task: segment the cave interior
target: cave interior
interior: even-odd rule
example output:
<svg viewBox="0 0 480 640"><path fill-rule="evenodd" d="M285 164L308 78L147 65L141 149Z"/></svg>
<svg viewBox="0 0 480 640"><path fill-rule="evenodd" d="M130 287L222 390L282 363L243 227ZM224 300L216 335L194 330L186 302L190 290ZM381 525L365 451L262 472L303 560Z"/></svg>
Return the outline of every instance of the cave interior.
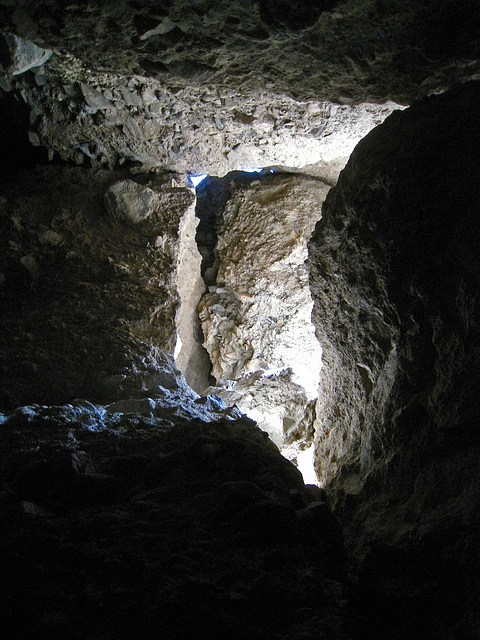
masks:
<svg viewBox="0 0 480 640"><path fill-rule="evenodd" d="M324 640L479 640L480 636L480 252L480 3L476 0L257 0L126 0L65 4L57 0L0 0L0 465L1 625L15 639Z"/></svg>

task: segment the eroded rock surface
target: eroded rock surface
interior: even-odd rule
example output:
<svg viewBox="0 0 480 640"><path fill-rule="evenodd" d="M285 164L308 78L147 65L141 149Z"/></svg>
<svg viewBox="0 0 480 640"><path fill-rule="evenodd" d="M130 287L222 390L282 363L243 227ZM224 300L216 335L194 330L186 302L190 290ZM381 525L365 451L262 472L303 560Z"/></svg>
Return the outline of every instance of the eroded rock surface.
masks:
<svg viewBox="0 0 480 640"><path fill-rule="evenodd" d="M75 162L116 168L121 163L150 168L223 175L232 170L279 165L285 167L305 168L320 175L339 172L357 142L396 107L431 92L444 90L456 82L478 76L480 10L475 0L433 2L361 0L304 4L285 0L274 7L265 2L190 2L183 0L155 5L129 2L74 4L24 1L19 9L6 0L0 4L3 45L7 53L13 38L25 47L55 51L44 67L41 56L24 66L13 66L6 55L1 86L29 105L31 143L48 148L51 155Z"/></svg>
<svg viewBox="0 0 480 640"><path fill-rule="evenodd" d="M158 199L154 191L150 188L137 183L132 180L121 180L111 185L106 192L104 199L108 213L114 222L135 224L147 219L157 208L159 204ZM165 242L161 239L157 244Z"/></svg>
<svg viewBox="0 0 480 640"><path fill-rule="evenodd" d="M333 184L356 143L397 107L480 75L478 0L338 0L258 2L189 0L64 3L57 0L0 0L0 128L3 189L0 199L1 408L7 410L25 402L67 402L72 406L23 408L0 418L2 630L13 627L20 638L194 637L206 629L211 638L345 639L345 620L355 640L477 640L480 626L478 536L479 491L478 394L479 387L478 238L479 89L464 87L395 115L360 144L329 200L310 247L310 285L315 297L314 316L324 361L318 402L310 401L289 367L272 374L260 361L260 353L278 362L273 332L278 320L287 328L288 295L270 314L276 296L258 287L263 277L253 260L252 278L237 282L232 268L218 284L216 258L207 266L212 303L209 324L220 377L241 375L232 391L265 421L272 416L287 445L316 440L317 470L341 520L353 559L348 608L342 583L344 558L338 525L315 488L304 489L294 468L282 461L263 435L214 395L201 397L187 387L168 355L174 352L191 385L203 386L194 313L202 285L195 274L200 260L194 249L193 195L182 177L164 171L225 174L232 169L291 167ZM248 263L242 244L228 246L227 235L249 236L272 281L289 277L296 294L307 291L299 252L286 260L291 218L267 239L284 257L280 267L252 231L264 210L281 219L285 199L261 203L273 190L266 185L232 190L224 234L213 238L228 265ZM144 205L105 207L105 194L117 184L129 184ZM286 178L309 196L313 182ZM71 166L31 169L48 158ZM247 213L245 229L232 206ZM248 309L269 313L260 323ZM263 410L272 397L278 412Z"/></svg>
<svg viewBox="0 0 480 640"><path fill-rule="evenodd" d="M2 50L0 56L0 70L4 73L1 75L19 75L31 69L42 66L51 56L53 52L48 49L43 49L39 47L32 42L25 40L11 33L6 33L2 38Z"/></svg>
<svg viewBox="0 0 480 640"><path fill-rule="evenodd" d="M311 323L312 300L308 286L308 274L304 263L307 256L307 242L321 213L321 205L329 188L324 182L299 176L267 175L249 184L230 183L231 194L223 209L219 211L216 223L215 271L216 282L201 299L199 308L206 348L212 362L212 373L218 385L227 389L228 393L217 391L224 397L231 395L232 400L267 431L277 445L282 446L288 434L295 432L304 419L307 406L316 397L322 353Z"/></svg>
<svg viewBox="0 0 480 640"><path fill-rule="evenodd" d="M217 2L180 0L159 3L119 0L114 3L65 4L59 0L43 1L23 0L19 8L9 0L0 2L0 17L5 28L42 46L57 49L59 55L71 54L88 68L117 73L129 77L136 74L160 79L168 86L180 88L203 85L225 87L237 94L244 95L257 88L273 88L272 94L289 95L301 100L346 98L354 101L396 99L403 102L478 72L478 29L480 14L476 0L427 0L420 2L413 0L318 0L307 4L294 0L283 0L274 4L267 1L222 0Z"/></svg>
<svg viewBox="0 0 480 640"><path fill-rule="evenodd" d="M184 173L224 175L227 171L279 165L300 168L329 177L336 177L357 142L399 105L392 102L379 105L363 103L354 107L318 100L307 103L259 89L245 95L239 95L230 89L211 86L169 87L154 79L140 75L128 77L113 73L107 74L87 69L78 61L55 58L50 64L11 80L13 94L26 103L30 112L30 139L32 144L47 147L51 158L58 157L79 164L116 168L125 165L143 171L167 169Z"/></svg>
<svg viewBox="0 0 480 640"><path fill-rule="evenodd" d="M469 582L478 571L478 525L480 475L478 431L478 403L480 351L479 316L476 301L479 283L479 165L480 124L478 114L479 84L471 83L438 97L431 97L386 120L359 144L336 186L328 196L309 249L312 294L315 301L313 317L324 352L316 422L316 467L336 504L336 511L345 525L348 546L361 556L368 553L363 576L365 588L384 590L387 611L395 612L389 598L413 599L415 592L436 598L439 607L427 615L429 631L451 625L455 637L476 637L479 589ZM438 576L435 596L428 585L431 571ZM410 584L400 585L400 575L409 575ZM389 613L382 624L390 629Z"/></svg>
<svg viewBox="0 0 480 640"><path fill-rule="evenodd" d="M178 280L181 263L180 244L187 218L194 225L194 196L190 188L172 185L172 176L132 178L118 173L51 166L18 176L4 186L0 200L2 233L0 294L2 307L1 358L3 401L10 408L25 402L63 401L80 396L115 398L148 387L149 376L162 369L164 356L173 355L177 337L176 318L179 306ZM188 328L181 334L187 339Z"/></svg>

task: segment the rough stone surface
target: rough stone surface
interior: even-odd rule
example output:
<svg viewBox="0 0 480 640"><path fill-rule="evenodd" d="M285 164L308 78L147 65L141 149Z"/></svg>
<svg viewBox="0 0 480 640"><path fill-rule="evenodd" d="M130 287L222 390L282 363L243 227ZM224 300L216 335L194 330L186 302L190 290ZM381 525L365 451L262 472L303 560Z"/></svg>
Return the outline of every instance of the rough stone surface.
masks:
<svg viewBox="0 0 480 640"><path fill-rule="evenodd" d="M115 183L109 187L105 194L105 203L108 213L115 222L137 223L147 219L155 210L158 206L158 199L152 190L131 180L123 180Z"/></svg>
<svg viewBox="0 0 480 640"><path fill-rule="evenodd" d="M390 100L404 105L429 92L446 90L453 83L478 76L480 8L475 0L407 1L357 0L310 3L308 10L301 3L284 1L274 8L263 2L190 2L179 0L159 6L122 1L111 4L65 5L59 2L22 2L22 8L15 11L9 1L0 4L2 22L11 32L56 52L45 68L16 77L12 90L30 106L32 143L44 146L65 160L115 167L126 162L147 170L156 167L182 172L224 174L231 170L279 165L300 168L325 176L333 170L324 164L334 162L336 172L343 165L358 141L396 107Z"/></svg>
<svg viewBox="0 0 480 640"><path fill-rule="evenodd" d="M335 0L259 2L190 0L63 3L56 0L0 0L0 123L2 191L0 195L0 347L1 409L13 409L24 402L72 402L71 407L29 407L0 417L1 629L13 628L18 638L194 637L206 628L211 640L221 638L399 640L477 640L480 627L479 576L478 308L479 90L465 86L395 114L360 144L330 197L310 248L310 286L315 297L314 316L324 360L318 403L306 402L288 368L280 375L251 372L236 382L235 392L222 389L202 398L189 388L167 355L175 352L191 384L198 364L193 309L202 284L192 276L200 259L193 249L193 195L184 178L164 171L225 174L228 170L281 165L316 176L332 186L356 143L396 107L479 76L479 0ZM298 474L251 424L221 402L255 380L258 414L271 396L301 421L286 433L285 444L316 441L317 469L328 490L302 487ZM115 182L129 180L154 193L159 207L135 225L110 219L103 195ZM338 525L322 499L327 495L346 533L352 582L344 589L344 558ZM217 209L232 212L228 199L271 194L267 184L234 190ZM219 237L208 232L202 261L209 260ZM217 288L215 253L204 273ZM239 370L251 364L250 348L237 359ZM233 315L247 306L228 295Z"/></svg>
<svg viewBox="0 0 480 640"><path fill-rule="evenodd" d="M72 55L88 67L129 76L137 75L154 77L170 87L208 86L224 87L238 95L244 95L255 89L273 88L272 94L289 95L300 100L345 98L353 101L395 99L403 103L478 73L478 47L480 11L476 0L359 0L300 2L296 0L282 0L274 4L264 0L253 2L241 0L171 0L161 3L120 0L114 3L95 2L66 4L58 0L23 0L19 8L9 0L1 0L0 21L11 31L42 46L55 47L59 56Z"/></svg>
<svg viewBox="0 0 480 640"><path fill-rule="evenodd" d="M27 41L11 33L7 33L0 36L2 40L0 47L0 69L7 75L16 75L21 74L33 68L39 67L45 63L52 55L53 51L43 49L37 46L32 42Z"/></svg>
<svg viewBox="0 0 480 640"><path fill-rule="evenodd" d="M297 431L304 418L307 405L317 395L318 381L321 364L321 352L310 318L313 304L308 286L308 274L304 263L307 257L307 242L321 213L321 206L329 187L319 180L297 176L264 173L260 179L246 184L230 181L230 198L217 213L215 232L216 238L214 271L216 275L215 283L201 299L199 308L206 348L212 362L212 373L218 385L227 389L238 406L261 425L279 446L283 445L287 436Z"/></svg>
<svg viewBox="0 0 480 640"><path fill-rule="evenodd" d="M200 321L197 308L202 295L205 291L205 284L201 275L201 266L202 258L197 247L196 236L196 231L199 220L195 217L196 202L192 207L189 215L185 215L179 228L179 250L176 286L180 302L176 317L177 340L174 353L176 364L184 375L187 382L195 391L202 393L209 385L209 376L211 368L211 364L207 353L202 345L203 339Z"/></svg>
<svg viewBox="0 0 480 640"><path fill-rule="evenodd" d="M145 184L122 180L122 174L53 166L26 173L4 185L0 202L2 231L1 240L0 292L2 305L1 338L2 401L8 408L26 402L64 401L83 395L113 398L145 387L147 378L162 368L163 355L173 355L177 336L176 317L179 304L178 279L181 228L187 218L194 219L194 198L191 189L172 185L172 176L144 178ZM118 213L118 185L129 185L127 211L123 200L122 217ZM104 205L104 194L110 195L116 190L116 219L112 219ZM147 219L131 224L131 215L144 217L146 205L150 214ZM140 200L132 199L132 193L140 196Z"/></svg>
<svg viewBox="0 0 480 640"><path fill-rule="evenodd" d="M127 639L134 637L176 639L183 638L300 640L309 637L350 640L344 612L348 592L345 581L345 560L341 532L319 489L304 486L298 471L281 456L266 436L247 418L206 423L186 416L180 418L170 406L159 409L161 416L106 414L104 408L83 401L54 407L28 406L0 418L1 541L2 563L0 586L2 628L15 630L15 637L22 640L44 637Z"/></svg>
<svg viewBox="0 0 480 640"><path fill-rule="evenodd" d="M479 317L476 301L479 283L479 166L480 123L478 115L479 85L474 82L438 97L431 97L386 120L358 145L336 188L330 191L310 246L311 287L315 302L313 317L324 353L316 423L316 461L318 472L336 504L336 512L344 523L348 547L361 556L368 553L362 578L367 589L378 589L392 581L384 593L387 612L394 612L390 598L412 599L414 591L427 594L425 571L437 573L437 607L429 624L453 625L455 637L475 637L478 588L469 583L478 571L478 525L480 476L478 430L478 401L480 352ZM400 587L398 580L400 566L411 582ZM446 606L450 595L457 605ZM380 623L391 627L391 619Z"/></svg>
<svg viewBox="0 0 480 640"><path fill-rule="evenodd" d="M278 165L299 168L328 177L335 176L345 163L356 143L399 105L392 102L380 105L363 103L354 107L317 100L311 103L297 101L288 96L280 96L258 89L252 94L238 95L230 90L210 86L170 88L153 79L138 75L130 77L93 72L74 60L56 59L40 73L20 76L12 85L14 94L20 96L30 111L30 136L33 144L45 146L54 154L74 163L114 168L123 165L144 171L164 169L194 174L209 173L222 176L229 171Z"/></svg>
<svg viewBox="0 0 480 640"><path fill-rule="evenodd" d="M42 145L65 160L115 168L122 162L147 170L153 168L222 175L232 170L279 165L304 169L322 176L338 174L357 142L395 108L430 92L440 92L460 81L478 77L480 9L476 0L368 0L320 1L307 4L285 0L276 4L225 0L220 2L177 0L158 5L124 0L112 3L65 4L57 0L43 1L24 0L19 8L9 0L1 0L0 25L4 32L55 51L47 65L0 82L4 90L10 89L29 106L32 144Z"/></svg>

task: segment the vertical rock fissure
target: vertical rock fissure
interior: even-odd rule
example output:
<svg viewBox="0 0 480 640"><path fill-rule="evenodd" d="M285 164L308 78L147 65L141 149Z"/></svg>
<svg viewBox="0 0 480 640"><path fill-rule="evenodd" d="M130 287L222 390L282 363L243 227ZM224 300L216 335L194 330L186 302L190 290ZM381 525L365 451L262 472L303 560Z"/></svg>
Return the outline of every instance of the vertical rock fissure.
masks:
<svg viewBox="0 0 480 640"><path fill-rule="evenodd" d="M199 301L205 290L205 284L201 274L201 256L198 250L195 236L198 223L196 216L196 198L184 216L179 229L180 239L180 248L178 260L177 287L180 303L176 316L177 341L174 356L176 365L184 375L186 381L193 390L201 394L208 387L211 365L208 353L203 345L203 335L197 309Z"/></svg>
<svg viewBox="0 0 480 640"><path fill-rule="evenodd" d="M235 404L263 428L287 458L308 469L306 481L314 482L312 441L321 362L321 349L311 322L312 300L305 261L307 257L307 243L321 214L321 205L329 188L323 181L303 175L264 171L256 175L243 172L232 172L223 178L209 177L198 186L196 215L199 219L196 240L202 259L202 274L207 290L200 300L199 311L206 348L210 357L215 385L207 390L222 397L227 404Z"/></svg>
<svg viewBox="0 0 480 640"><path fill-rule="evenodd" d="M216 383L215 379L211 374L213 365L208 351L204 345L205 338L197 307L202 296L208 287L215 286L219 263L216 251L217 241L217 227L222 216L222 211L235 189L234 185L247 184L259 177L248 172L235 171L222 178L209 175L203 186L197 183L194 202L183 218L179 229L180 243L178 262L177 289L180 302L176 317L177 340L174 355L175 363L183 374L190 387L200 394L207 393L209 386Z"/></svg>

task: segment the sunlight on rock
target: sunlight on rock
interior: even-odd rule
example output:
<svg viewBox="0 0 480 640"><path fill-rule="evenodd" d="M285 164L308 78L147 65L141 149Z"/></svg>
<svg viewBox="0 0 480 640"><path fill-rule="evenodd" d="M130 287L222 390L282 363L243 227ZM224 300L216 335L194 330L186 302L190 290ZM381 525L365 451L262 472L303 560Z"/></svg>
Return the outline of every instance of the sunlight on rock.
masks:
<svg viewBox="0 0 480 640"><path fill-rule="evenodd" d="M208 174L203 174L199 175L193 175L189 177L190 181L194 187L196 187L206 178Z"/></svg>
<svg viewBox="0 0 480 640"><path fill-rule="evenodd" d="M260 171L260 180L234 182L228 175L224 181L229 190L226 201L210 220L216 235L214 254L216 263L215 284L210 284L198 305L205 347L210 357L215 384L207 392L218 394L229 404L235 404L265 431L282 452L288 445L292 461L306 447L306 438L311 437L312 407L316 402L322 359L322 351L311 320L313 302L310 294L306 264L308 241L321 214L321 205L329 188L325 183L305 176ZM218 177L212 184L217 190L223 187ZM313 468L307 475L311 483Z"/></svg>

